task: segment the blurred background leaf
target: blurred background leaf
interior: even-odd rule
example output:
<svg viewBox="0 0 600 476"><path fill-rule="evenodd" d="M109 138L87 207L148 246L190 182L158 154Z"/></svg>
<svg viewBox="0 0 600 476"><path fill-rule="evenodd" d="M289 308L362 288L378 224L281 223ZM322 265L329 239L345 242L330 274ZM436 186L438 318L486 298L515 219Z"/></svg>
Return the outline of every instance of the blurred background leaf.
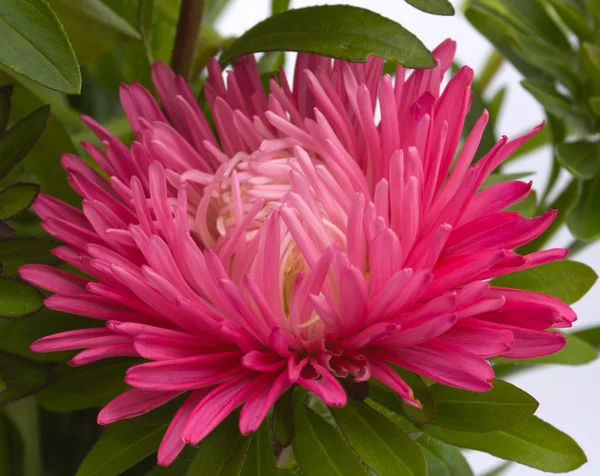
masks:
<svg viewBox="0 0 600 476"><path fill-rule="evenodd" d="M51 6L63 26L74 49L79 59L85 62L93 63L119 45L131 40L140 40L140 34L121 17L99 0L81 0L74 2L67 0L48 0Z"/></svg>

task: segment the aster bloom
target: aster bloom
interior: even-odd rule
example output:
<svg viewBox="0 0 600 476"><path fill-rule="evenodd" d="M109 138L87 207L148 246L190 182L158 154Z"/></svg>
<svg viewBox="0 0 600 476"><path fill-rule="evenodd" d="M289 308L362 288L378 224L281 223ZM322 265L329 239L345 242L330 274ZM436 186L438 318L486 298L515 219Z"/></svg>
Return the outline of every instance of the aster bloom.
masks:
<svg viewBox="0 0 600 476"><path fill-rule="evenodd" d="M553 249L521 256L515 249L539 236L554 220L555 211L531 219L506 209L527 197L532 183L508 181L481 190L482 184L497 167L542 127L511 141L504 137L483 157L474 157L489 116L484 111L463 144L460 138L471 100L472 69L462 67L441 91L442 78L451 64L456 44L447 40L433 52L438 67L409 74L399 66L394 79L382 74L383 61L373 57L364 65L299 53L291 87L283 70L265 95L254 57L243 58L224 76L216 61L211 61L205 91L217 137L184 82L162 64L155 64L153 78L163 109L141 85L122 86L121 100L136 137L129 147L90 118L83 118L104 146L82 144L109 178L105 178L72 154L62 158L72 186L83 198L81 211L42 194L33 206L47 232L66 243L53 251L57 257L91 276L86 279L43 265L26 265L19 270L22 278L55 294L46 300L46 307L106 321L106 327L77 330L44 337L31 345L36 352L82 349L69 363L77 366L113 356L137 356L149 361L130 367L124 379L132 388L108 403L98 415L100 425L141 415L185 393L186 399L172 419L158 452L159 464L170 465L186 443L197 444L240 405L240 430L244 435L258 428L277 399L294 384L313 392L329 406L345 406L347 395L339 380L380 381L411 405L420 406L411 389L389 365L396 365L442 384L473 391L487 391L494 376L489 356L519 359L549 355L564 347L564 336L549 329L570 327L576 316L569 306L545 294L491 286L488 279L562 259L567 250Z"/></svg>

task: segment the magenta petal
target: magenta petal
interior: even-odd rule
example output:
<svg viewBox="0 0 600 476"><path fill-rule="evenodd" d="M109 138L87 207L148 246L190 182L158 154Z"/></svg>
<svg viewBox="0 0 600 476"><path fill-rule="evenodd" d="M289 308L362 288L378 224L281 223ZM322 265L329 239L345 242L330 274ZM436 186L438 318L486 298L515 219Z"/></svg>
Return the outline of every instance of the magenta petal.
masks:
<svg viewBox="0 0 600 476"><path fill-rule="evenodd" d="M125 343L93 347L78 353L68 362L69 365L76 366L85 365L103 359L113 357L138 357L139 355L135 349L133 343L129 342Z"/></svg>
<svg viewBox="0 0 600 476"><path fill-rule="evenodd" d="M120 420L135 417L146 413L166 403L181 394L177 392L156 392L137 389L133 388L119 395L106 405L100 412L97 419L99 424L104 425Z"/></svg>
<svg viewBox="0 0 600 476"><path fill-rule="evenodd" d="M319 373L320 377L319 379L306 379L302 377L298 379L298 384L307 389L313 392L317 395L328 405L336 407L341 407L345 406L347 398L344 389L335 377L334 378L328 370L312 361L311 363L314 369Z"/></svg>
<svg viewBox="0 0 600 476"><path fill-rule="evenodd" d="M184 427L188 419L199 403L207 393L207 389L193 391L175 414L162 440L158 450L158 464L164 466L170 465L176 458L185 446L185 443L182 436Z"/></svg>
<svg viewBox="0 0 600 476"><path fill-rule="evenodd" d="M467 318L460 321L453 327L438 338L441 340L456 345L469 352L484 357L489 357L502 354L508 351L512 347L515 340L513 333L508 329L496 328L486 325L486 323L473 318Z"/></svg>
<svg viewBox="0 0 600 476"><path fill-rule="evenodd" d="M431 379L447 385L474 391L484 391L491 388L489 381L493 379L494 375L491 365L479 357L456 346L445 342L433 340L428 343L412 347L400 349L386 356L386 360Z"/></svg>
<svg viewBox="0 0 600 476"><path fill-rule="evenodd" d="M192 357L208 351L215 350L215 346L211 346L205 347L199 342L156 335L142 334L134 338L134 346L137 352L143 357L150 360L159 361L175 360L187 357Z"/></svg>
<svg viewBox="0 0 600 476"><path fill-rule="evenodd" d="M70 350L115 344L126 343L132 341L129 337L118 334L107 328L91 328L64 332L44 337L37 340L30 346L33 352L48 352Z"/></svg>
<svg viewBox="0 0 600 476"><path fill-rule="evenodd" d="M514 337L514 342L510 349L501 355L506 358L513 359L525 359L545 356L550 355L559 351L566 345L566 339L564 335L558 332L538 331L514 328L510 328Z"/></svg>
<svg viewBox="0 0 600 476"><path fill-rule="evenodd" d="M395 372L387 365L383 362L375 358L370 358L371 374L374 379L379 381L396 392L402 399L408 403L414 404L418 402L415 398L413 391L409 385Z"/></svg>
<svg viewBox="0 0 600 476"><path fill-rule="evenodd" d="M106 328L83 329L46 336L31 344L34 351L80 350L69 363L76 366L116 356L142 357L127 370L125 381L134 388L109 403L98 416L101 424L142 414L186 391L192 392L173 419L158 452L159 465L170 465L186 443L197 444L237 408L241 406L240 431L246 434L257 429L281 394L296 383L319 396L329 406L344 406L348 398L339 380L368 381L372 378L392 389L407 403L420 407L410 388L391 367L396 365L445 385L473 391L488 391L495 374L487 358L498 355L515 359L550 355L564 346L564 337L551 329L570 327L577 317L570 307L552 296L489 285L492 278L565 258L565 249L544 250L521 257L517 248L535 239L553 223L555 210L530 219L508 208L527 197L532 183L509 181L481 190L484 180L543 126L511 140L504 136L487 152L476 158L490 116L486 111L474 111L479 117L470 131L464 131L472 101L473 70L465 65L445 82L457 45L449 39L433 50L436 67L410 72L398 65L395 77L383 73L384 60L373 57L361 64L304 53L298 54L293 78L281 70L266 95L255 56L240 57L225 72L214 57L208 61L204 90L210 115L201 108L186 82L162 62L152 65L152 79L161 104L140 84L121 85L119 98L136 138L127 145L106 128L84 115L83 121L101 142L81 144L95 165L70 153L61 158L71 186L83 199L78 208L41 194L32 206L47 233L64 242L52 254L89 277L81 278L50 266L27 265L18 270L23 279L55 294L44 299L47 308L106 321Z"/></svg>
<svg viewBox="0 0 600 476"><path fill-rule="evenodd" d="M153 362L141 364L131 367L127 372L125 380L131 386L143 389L167 391L186 390L211 386L225 381L239 372L239 365L241 353L237 351L202 355L170 360Z"/></svg>
<svg viewBox="0 0 600 476"><path fill-rule="evenodd" d="M246 368L260 372L264 372L266 373L280 370L286 366L286 360L282 359L281 356L274 352L266 353L262 353L258 351L251 351L243 356L242 363Z"/></svg>
<svg viewBox="0 0 600 476"><path fill-rule="evenodd" d="M260 387L255 390L248 398L241 411L239 426L242 434L246 435L249 433L257 430L265 418L270 408L292 384L288 377L287 372L283 372L277 376L268 380Z"/></svg>
<svg viewBox="0 0 600 476"><path fill-rule="evenodd" d="M248 373L242 373L216 387L207 394L196 407L194 411L185 424L183 431L183 440L192 444L197 444L205 437L232 412L243 403L259 384L255 376Z"/></svg>

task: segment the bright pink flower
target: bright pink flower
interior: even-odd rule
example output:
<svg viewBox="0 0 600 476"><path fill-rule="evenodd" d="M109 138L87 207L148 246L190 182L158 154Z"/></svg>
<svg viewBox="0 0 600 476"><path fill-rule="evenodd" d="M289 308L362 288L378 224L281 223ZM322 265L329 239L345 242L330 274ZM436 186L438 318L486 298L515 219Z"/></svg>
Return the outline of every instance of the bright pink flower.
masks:
<svg viewBox="0 0 600 476"><path fill-rule="evenodd" d="M218 135L218 142L186 84L161 63L154 66L154 81L169 119L141 85L122 86L121 99L137 138L129 148L90 118L83 119L102 141L104 149L83 144L109 177L108 181L73 155L62 159L72 186L83 198L83 212L44 195L34 204L47 232L66 243L53 253L90 276L87 280L46 266L28 265L19 270L24 279L56 294L45 300L49 308L107 321L106 327L71 331L42 338L31 346L37 352L83 349L70 363L77 366L111 356L139 356L151 361L129 368L125 380L132 388L109 403L98 415L100 424L143 414L184 393L189 395L174 417L159 450L159 464L170 464L186 442L197 444L237 407L242 406L240 428L243 434L256 430L275 401L294 383L318 394L330 406L344 406L347 396L338 379L378 380L397 392L405 401L419 407L409 386L389 367L392 363L444 384L475 391L489 390L494 373L487 357L527 358L550 354L564 347L564 336L547 329L569 327L576 317L568 306L548 295L490 286L488 279L565 257L566 250L554 249L522 256L512 250L539 236L552 222L555 211L530 219L505 209L527 197L532 184L512 180L479 191L486 177L541 127L511 142L504 136L487 155L471 165L488 117L485 111L462 146L459 141L471 99L472 70L462 67L440 93L440 83L453 58L455 44L448 40L434 51L438 67L406 74L399 66L395 81L382 73L383 61L373 58L363 65L304 54L298 55L292 91L283 72L265 96L254 57L240 60L224 82L217 62L211 62L205 92Z"/></svg>

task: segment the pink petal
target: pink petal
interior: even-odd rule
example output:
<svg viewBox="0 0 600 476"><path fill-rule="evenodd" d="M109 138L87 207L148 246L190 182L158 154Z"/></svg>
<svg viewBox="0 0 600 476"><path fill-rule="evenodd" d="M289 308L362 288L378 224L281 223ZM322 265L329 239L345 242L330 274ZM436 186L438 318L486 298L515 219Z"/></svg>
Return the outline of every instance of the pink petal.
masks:
<svg viewBox="0 0 600 476"><path fill-rule="evenodd" d="M103 408L98 415L97 421L101 425L108 424L119 420L131 418L145 414L159 407L181 394L177 392L156 392L137 389L133 388L121 394L115 398L105 406Z"/></svg>
<svg viewBox="0 0 600 476"><path fill-rule="evenodd" d="M184 447L185 443L182 436L184 427L188 419L199 403L207 393L209 389L194 390L174 415L168 428L162 440L158 450L158 464L164 466L169 466L177 457Z"/></svg>
<svg viewBox="0 0 600 476"><path fill-rule="evenodd" d="M69 350L94 347L106 345L130 342L130 338L116 333L109 329L105 328L93 328L89 329L83 329L64 332L43 337L32 343L30 347L33 352L49 352Z"/></svg>
<svg viewBox="0 0 600 476"><path fill-rule="evenodd" d="M371 366L371 374L374 379L379 381L396 392L404 401L416 407L421 408L420 402L415 398L414 393L410 386L395 372L386 364L376 358L369 358L369 362Z"/></svg>
<svg viewBox="0 0 600 476"><path fill-rule="evenodd" d="M515 341L513 334L510 330L487 326L485 322L480 321L476 319L468 318L460 321L453 327L438 338L441 340L456 345L469 352L484 357L488 357L501 354L509 350Z"/></svg>
<svg viewBox="0 0 600 476"><path fill-rule="evenodd" d="M138 357L139 355L130 341L126 343L114 344L94 347L80 352L73 357L68 363L71 366L76 366L85 365L103 359L113 357Z"/></svg>
<svg viewBox="0 0 600 476"><path fill-rule="evenodd" d="M485 391L491 388L490 380L494 378L492 367L482 358L449 343L434 340L417 346L399 349L390 354L386 354L385 359L406 369L446 385L473 391Z"/></svg>
<svg viewBox="0 0 600 476"><path fill-rule="evenodd" d="M145 363L134 366L128 369L125 380L129 385L142 389L168 391L186 390L206 387L218 384L239 373L241 353L237 351L202 355L172 360Z"/></svg>
<svg viewBox="0 0 600 476"><path fill-rule="evenodd" d="M88 280L79 277L67 272L59 270L49 266L43 265L29 264L19 267L19 274L22 279L34 285L55 293L85 292L85 287Z"/></svg>
<svg viewBox="0 0 600 476"><path fill-rule="evenodd" d="M345 406L347 397L343 388L336 378L326 369L313 361L311 364L314 369L318 372L321 378L319 380L313 379L308 379L300 377L297 382L303 387L319 396L327 405L335 407L341 407Z"/></svg>
<svg viewBox="0 0 600 476"><path fill-rule="evenodd" d="M255 374L244 372L214 388L202 399L186 422L183 431L183 441L196 445L215 428L232 412L243 403L252 392L256 389L259 384L256 378Z"/></svg>
<svg viewBox="0 0 600 476"><path fill-rule="evenodd" d="M245 435L258 429L265 418L270 408L285 392L292 384L288 377L287 372L281 372L277 377L272 377L261 386L254 391L248 398L242 409L239 424L241 433Z"/></svg>

